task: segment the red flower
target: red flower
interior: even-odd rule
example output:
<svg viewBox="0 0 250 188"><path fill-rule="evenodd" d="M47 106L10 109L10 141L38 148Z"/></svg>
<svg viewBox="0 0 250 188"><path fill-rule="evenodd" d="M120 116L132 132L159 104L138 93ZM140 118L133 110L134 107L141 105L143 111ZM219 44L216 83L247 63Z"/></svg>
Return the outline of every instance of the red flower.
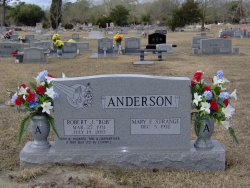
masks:
<svg viewBox="0 0 250 188"><path fill-rule="evenodd" d="M200 82L202 78L203 72L201 71L197 71L193 76L194 80L197 80L195 81Z"/></svg>
<svg viewBox="0 0 250 188"><path fill-rule="evenodd" d="M215 99L211 101L210 106L210 110L217 111L218 109L218 104L216 100Z"/></svg>
<svg viewBox="0 0 250 188"><path fill-rule="evenodd" d="M204 86L203 90L206 91L211 91L211 88L208 86Z"/></svg>
<svg viewBox="0 0 250 188"><path fill-rule="evenodd" d="M22 101L21 97L17 97L15 101L15 104L20 107L22 103Z"/></svg>
<svg viewBox="0 0 250 188"><path fill-rule="evenodd" d="M40 85L41 86L36 87L36 90L38 94L44 94L45 90L44 86Z"/></svg>
<svg viewBox="0 0 250 188"><path fill-rule="evenodd" d="M191 86L195 86L195 81L191 80Z"/></svg>
<svg viewBox="0 0 250 188"><path fill-rule="evenodd" d="M50 74L47 74L48 77L54 78L54 76Z"/></svg>
<svg viewBox="0 0 250 188"><path fill-rule="evenodd" d="M35 100L35 93L34 92L30 92L28 96L26 97L26 101L29 102L34 102Z"/></svg>
<svg viewBox="0 0 250 188"><path fill-rule="evenodd" d="M229 103L229 100L228 99L224 99L223 103L224 103L227 107Z"/></svg>
<svg viewBox="0 0 250 188"><path fill-rule="evenodd" d="M22 84L18 86L20 87L19 88L23 87L25 89L26 88L26 84Z"/></svg>

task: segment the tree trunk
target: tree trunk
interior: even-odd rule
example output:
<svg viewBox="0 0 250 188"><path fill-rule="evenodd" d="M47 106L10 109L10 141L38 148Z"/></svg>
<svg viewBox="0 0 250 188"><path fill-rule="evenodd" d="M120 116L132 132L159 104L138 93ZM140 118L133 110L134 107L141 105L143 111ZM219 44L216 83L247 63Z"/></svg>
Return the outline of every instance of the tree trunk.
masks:
<svg viewBox="0 0 250 188"><path fill-rule="evenodd" d="M3 5L2 10L2 15L1 26L4 26L5 24L5 0L3 0L3 4L2 7Z"/></svg>

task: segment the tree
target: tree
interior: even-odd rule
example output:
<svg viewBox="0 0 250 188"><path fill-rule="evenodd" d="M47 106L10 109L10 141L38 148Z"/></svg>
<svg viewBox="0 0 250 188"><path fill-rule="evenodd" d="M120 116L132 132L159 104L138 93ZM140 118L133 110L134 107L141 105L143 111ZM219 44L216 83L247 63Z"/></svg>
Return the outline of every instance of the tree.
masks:
<svg viewBox="0 0 250 188"><path fill-rule="evenodd" d="M52 0L51 6L50 9L50 13L51 25L53 29L57 29L59 24L61 21L62 13L61 8L62 4L62 0Z"/></svg>
<svg viewBox="0 0 250 188"><path fill-rule="evenodd" d="M31 26L35 26L36 24L37 23L42 21L45 17L45 13L38 5L30 4L26 4L22 2L23 3L20 3L16 6L11 9L10 17L11 16L15 20L17 24L21 24Z"/></svg>
<svg viewBox="0 0 250 188"><path fill-rule="evenodd" d="M117 5L116 7L112 9L109 16L112 21L119 26L126 24L127 24L127 20L129 13L129 11L122 5Z"/></svg>
<svg viewBox="0 0 250 188"><path fill-rule="evenodd" d="M6 5L9 3L13 2L13 4L18 3L16 2L20 0L0 0L1 3L2 1L2 16L1 25L4 26L5 24L5 17Z"/></svg>
<svg viewBox="0 0 250 188"><path fill-rule="evenodd" d="M184 25L193 23L197 23L201 18L201 12L199 7L199 3L194 1L195 0L186 0L181 6L180 11L179 9L179 14L181 17L182 21Z"/></svg>

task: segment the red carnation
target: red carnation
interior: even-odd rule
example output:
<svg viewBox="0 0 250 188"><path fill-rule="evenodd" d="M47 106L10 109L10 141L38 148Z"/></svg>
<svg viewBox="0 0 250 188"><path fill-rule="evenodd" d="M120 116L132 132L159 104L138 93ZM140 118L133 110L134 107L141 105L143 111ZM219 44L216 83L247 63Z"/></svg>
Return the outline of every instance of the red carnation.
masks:
<svg viewBox="0 0 250 188"><path fill-rule="evenodd" d="M215 99L211 101L210 106L210 110L215 111L219 110L218 109L218 104L216 100Z"/></svg>
<svg viewBox="0 0 250 188"><path fill-rule="evenodd" d="M26 97L26 101L29 102L34 102L35 100L35 93L34 92L30 92L28 96Z"/></svg>
<svg viewBox="0 0 250 188"><path fill-rule="evenodd" d="M25 89L26 88L26 84L22 84L18 86L20 87L19 88L23 87Z"/></svg>
<svg viewBox="0 0 250 188"><path fill-rule="evenodd" d="M223 103L224 103L227 107L229 103L229 100L228 99L224 99Z"/></svg>
<svg viewBox="0 0 250 188"><path fill-rule="evenodd" d="M49 74L46 76L53 78L54 78L54 76L50 74Z"/></svg>
<svg viewBox="0 0 250 188"><path fill-rule="evenodd" d="M22 101L21 97L17 97L15 101L15 104L20 107L22 103Z"/></svg>
<svg viewBox="0 0 250 188"><path fill-rule="evenodd" d="M191 86L195 86L195 81L192 80L191 82Z"/></svg>
<svg viewBox="0 0 250 188"><path fill-rule="evenodd" d="M197 80L195 81L200 82L202 78L203 72L201 71L197 71L193 76L194 80Z"/></svg>
<svg viewBox="0 0 250 188"><path fill-rule="evenodd" d="M44 94L45 90L44 86L43 85L39 85L41 86L36 87L36 90L38 94Z"/></svg>
<svg viewBox="0 0 250 188"><path fill-rule="evenodd" d="M208 86L204 86L203 90L204 88L204 91L211 91L211 88Z"/></svg>

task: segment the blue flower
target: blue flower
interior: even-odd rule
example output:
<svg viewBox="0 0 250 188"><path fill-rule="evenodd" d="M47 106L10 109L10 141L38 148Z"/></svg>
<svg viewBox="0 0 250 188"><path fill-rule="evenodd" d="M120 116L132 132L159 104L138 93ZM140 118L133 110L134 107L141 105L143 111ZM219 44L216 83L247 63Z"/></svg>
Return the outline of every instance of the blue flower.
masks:
<svg viewBox="0 0 250 188"><path fill-rule="evenodd" d="M229 99L230 98L230 94L227 92L221 92L219 96L221 98L225 99Z"/></svg>
<svg viewBox="0 0 250 188"><path fill-rule="evenodd" d="M38 106L39 102L39 99L37 95L35 97L35 101L33 102L28 102L30 108L36 108L34 107Z"/></svg>
<svg viewBox="0 0 250 188"><path fill-rule="evenodd" d="M206 99L207 100L211 100L213 95L212 96L212 92L210 91L206 91L205 90L204 95Z"/></svg>
<svg viewBox="0 0 250 188"><path fill-rule="evenodd" d="M47 70L43 70L45 71L40 72L36 78L36 80L41 81L39 82L43 82L44 81L46 76L48 75L48 71Z"/></svg>
<svg viewBox="0 0 250 188"><path fill-rule="evenodd" d="M220 70L218 71L217 72L217 79L222 79L223 77L223 72L224 71Z"/></svg>
<svg viewBox="0 0 250 188"><path fill-rule="evenodd" d="M28 103L30 108L36 108L34 107L38 106L38 102L36 101L34 102L30 102Z"/></svg>

